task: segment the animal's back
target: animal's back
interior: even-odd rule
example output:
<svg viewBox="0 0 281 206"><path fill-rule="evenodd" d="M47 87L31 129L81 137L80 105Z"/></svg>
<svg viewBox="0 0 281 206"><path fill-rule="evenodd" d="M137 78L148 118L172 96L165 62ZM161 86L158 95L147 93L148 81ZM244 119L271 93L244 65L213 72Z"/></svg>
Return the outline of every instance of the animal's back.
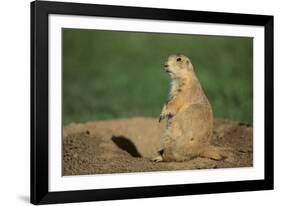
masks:
<svg viewBox="0 0 281 206"><path fill-rule="evenodd" d="M213 118L212 111L209 105L203 104L191 104L186 110L179 113L174 117L173 122L178 125L178 126L182 131L183 134L178 141L183 141L187 144L192 144L190 145L199 144L197 143L202 144L209 143L211 135L212 135L213 123ZM182 138L183 140L180 139Z"/></svg>

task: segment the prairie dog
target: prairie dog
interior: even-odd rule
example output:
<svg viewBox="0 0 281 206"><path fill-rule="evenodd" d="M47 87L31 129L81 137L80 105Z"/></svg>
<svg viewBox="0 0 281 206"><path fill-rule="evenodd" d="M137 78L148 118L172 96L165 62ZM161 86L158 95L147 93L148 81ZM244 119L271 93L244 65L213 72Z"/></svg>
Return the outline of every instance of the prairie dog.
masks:
<svg viewBox="0 0 281 206"><path fill-rule="evenodd" d="M210 141L213 130L213 115L212 108L197 78L192 64L189 58L183 55L170 55L164 65L165 71L171 76L171 84L168 102L164 105L160 115L159 122L164 119L166 119L166 127L163 138L162 146L162 150L159 151L159 155L152 160L157 162L162 161L186 161L196 157L205 157L220 161L223 157L218 148L211 146Z"/></svg>

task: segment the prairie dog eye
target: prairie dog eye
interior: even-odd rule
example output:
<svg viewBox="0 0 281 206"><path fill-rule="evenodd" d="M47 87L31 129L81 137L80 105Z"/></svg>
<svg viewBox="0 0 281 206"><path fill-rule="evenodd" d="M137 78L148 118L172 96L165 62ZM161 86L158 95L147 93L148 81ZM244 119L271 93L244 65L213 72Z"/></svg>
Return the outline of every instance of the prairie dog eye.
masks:
<svg viewBox="0 0 281 206"><path fill-rule="evenodd" d="M179 58L176 59L177 62L180 62L181 60L180 56Z"/></svg>

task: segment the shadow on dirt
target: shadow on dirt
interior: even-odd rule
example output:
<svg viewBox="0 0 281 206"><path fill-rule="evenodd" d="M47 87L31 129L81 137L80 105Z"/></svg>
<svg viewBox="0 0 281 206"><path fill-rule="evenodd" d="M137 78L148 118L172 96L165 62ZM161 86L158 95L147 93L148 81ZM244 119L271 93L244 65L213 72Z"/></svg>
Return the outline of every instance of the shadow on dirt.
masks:
<svg viewBox="0 0 281 206"><path fill-rule="evenodd" d="M132 141L128 138L123 136L112 136L112 138L111 138L114 143L121 149L129 153L131 156L136 157L142 157L140 153L138 151L136 147Z"/></svg>

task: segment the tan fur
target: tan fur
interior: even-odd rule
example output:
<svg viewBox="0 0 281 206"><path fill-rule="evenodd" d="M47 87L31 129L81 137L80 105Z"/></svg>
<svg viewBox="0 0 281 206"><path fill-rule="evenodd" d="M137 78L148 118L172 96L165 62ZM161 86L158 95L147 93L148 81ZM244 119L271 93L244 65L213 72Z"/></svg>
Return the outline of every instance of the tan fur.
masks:
<svg viewBox="0 0 281 206"><path fill-rule="evenodd" d="M153 159L155 161L185 161L199 156L209 158L216 160L221 160L223 157L219 149L211 145L210 142L213 130L213 114L211 106L194 72L193 66L189 58L183 55L170 55L165 65L165 70L169 73L172 80L168 103L164 105L160 116L159 121L166 118L166 130L163 139L161 154Z"/></svg>

